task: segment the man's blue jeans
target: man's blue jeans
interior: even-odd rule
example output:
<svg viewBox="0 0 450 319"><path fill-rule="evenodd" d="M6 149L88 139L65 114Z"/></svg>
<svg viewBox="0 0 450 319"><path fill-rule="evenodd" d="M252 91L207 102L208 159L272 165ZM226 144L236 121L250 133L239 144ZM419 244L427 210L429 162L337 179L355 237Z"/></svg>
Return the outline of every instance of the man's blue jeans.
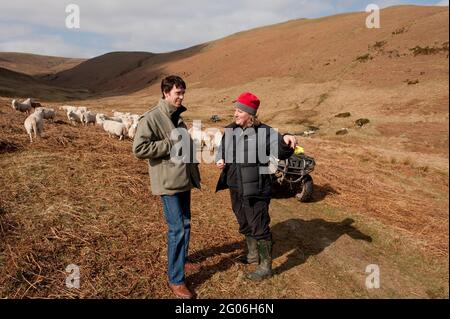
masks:
<svg viewBox="0 0 450 319"><path fill-rule="evenodd" d="M164 213L168 227L167 241L168 249L168 271L169 283L177 285L184 283L185 279L184 272L184 266L188 253L190 234L190 207L191 191L187 191L171 195L162 195L161 197L163 205Z"/></svg>

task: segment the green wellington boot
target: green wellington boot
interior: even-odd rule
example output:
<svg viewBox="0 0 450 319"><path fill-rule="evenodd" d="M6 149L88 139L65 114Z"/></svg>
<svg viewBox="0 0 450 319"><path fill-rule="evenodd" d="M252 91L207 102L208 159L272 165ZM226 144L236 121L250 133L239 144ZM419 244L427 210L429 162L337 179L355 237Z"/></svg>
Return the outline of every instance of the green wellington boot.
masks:
<svg viewBox="0 0 450 319"><path fill-rule="evenodd" d="M240 261L243 263L248 264L259 263L259 257L257 245L257 240L249 236L246 236L247 251L247 255L243 256L241 256Z"/></svg>
<svg viewBox="0 0 450 319"><path fill-rule="evenodd" d="M258 281L272 276L272 244L273 244L271 240L258 240L257 243L260 260L259 264L255 271L247 274L247 279Z"/></svg>

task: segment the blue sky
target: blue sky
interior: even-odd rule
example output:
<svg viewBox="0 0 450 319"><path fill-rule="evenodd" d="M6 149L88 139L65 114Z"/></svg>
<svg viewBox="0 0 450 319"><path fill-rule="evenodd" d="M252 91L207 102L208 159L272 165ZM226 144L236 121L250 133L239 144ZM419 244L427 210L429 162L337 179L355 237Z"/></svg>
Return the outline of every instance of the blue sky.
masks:
<svg viewBox="0 0 450 319"><path fill-rule="evenodd" d="M42 0L13 0L0 3L0 52L24 52L57 56L89 58L113 51L132 51L165 52L186 48L198 44L224 37L233 33L257 27L300 18L314 18L348 12L365 11L366 6L371 3L376 4L381 8L403 4L428 5L448 5L449 0L384 0L376 1L342 0L333 1L327 0L225 0L221 1L201 0L180 1L154 0L70 0L66 1ZM68 4L76 4L80 9L80 29L68 29L65 24L67 14L65 9Z"/></svg>

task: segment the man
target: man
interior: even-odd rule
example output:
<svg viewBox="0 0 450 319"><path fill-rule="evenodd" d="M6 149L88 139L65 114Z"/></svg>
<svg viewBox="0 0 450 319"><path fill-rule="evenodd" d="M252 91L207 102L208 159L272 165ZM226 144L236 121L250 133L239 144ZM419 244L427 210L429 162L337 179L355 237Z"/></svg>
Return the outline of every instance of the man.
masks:
<svg viewBox="0 0 450 319"><path fill-rule="evenodd" d="M271 176L268 169L269 154L279 159L285 159L291 156L296 145L297 141L295 137L287 134L283 136L270 127L261 123L256 115L260 104L259 99L251 93L245 92L240 95L235 103L234 123L227 126L218 152L216 165L222 170L217 186L216 191L229 188L231 198L232 208L239 225L239 232L246 236L248 254L242 259L246 263L255 263L259 264L254 272L247 274L247 278L253 280L260 280L272 276L272 236L269 225L270 224L269 207L271 192Z"/></svg>
<svg viewBox="0 0 450 319"><path fill-rule="evenodd" d="M193 294L187 287L185 283L185 271L199 269L198 265L186 262L188 254L190 235L190 209L191 189L195 187L200 188L200 176L197 165L193 161L176 161L171 158L171 151L176 141L171 139L171 132L176 129L187 129L180 114L187 110L182 104L186 88L185 82L179 76L168 76L162 80L161 85L162 97L156 107L147 112L140 117L133 144L133 152L137 158L148 160L152 194L161 196L165 218L168 226L167 240L168 244L168 270L169 286L177 297L187 299L193 298Z"/></svg>

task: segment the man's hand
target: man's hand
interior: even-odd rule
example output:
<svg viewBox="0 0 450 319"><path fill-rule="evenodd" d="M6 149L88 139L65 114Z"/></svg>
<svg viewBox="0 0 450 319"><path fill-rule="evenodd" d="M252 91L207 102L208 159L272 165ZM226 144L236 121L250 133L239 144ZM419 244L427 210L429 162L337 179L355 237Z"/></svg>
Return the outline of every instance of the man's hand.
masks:
<svg viewBox="0 0 450 319"><path fill-rule="evenodd" d="M216 164L216 166L220 169L224 169L225 167L225 163L224 159L219 160Z"/></svg>
<svg viewBox="0 0 450 319"><path fill-rule="evenodd" d="M284 142L292 148L294 149L297 144L298 144L297 140L294 136L290 135L284 135L283 138Z"/></svg>

